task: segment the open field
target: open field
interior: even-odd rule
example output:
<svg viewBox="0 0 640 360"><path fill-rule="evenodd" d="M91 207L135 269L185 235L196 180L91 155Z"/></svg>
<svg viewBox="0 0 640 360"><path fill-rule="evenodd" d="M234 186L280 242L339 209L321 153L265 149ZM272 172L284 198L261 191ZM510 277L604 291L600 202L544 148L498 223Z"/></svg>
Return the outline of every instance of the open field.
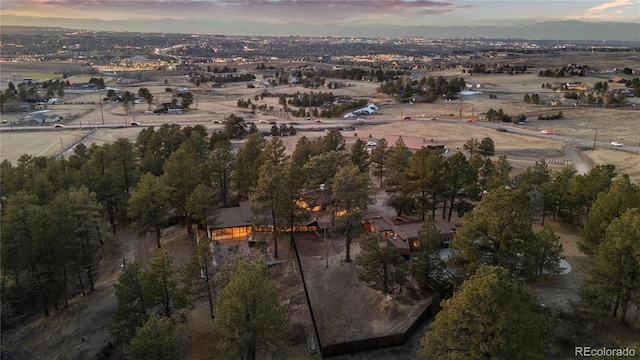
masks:
<svg viewBox="0 0 640 360"><path fill-rule="evenodd" d="M24 154L35 156L55 156L80 141L89 134L89 130L84 130L48 129L48 131L30 132L25 131L23 132L0 132L0 158L3 160L8 160L15 165L19 157Z"/></svg>
<svg viewBox="0 0 640 360"><path fill-rule="evenodd" d="M151 107L145 103L135 105L132 113L126 113L121 104L103 104L102 110L98 104L104 93L68 94L60 104L44 106L46 110L64 117L64 124L80 126L101 124L124 125L133 120L144 124L181 123L201 123L211 131L221 129L220 125L211 125L212 120L222 120L233 113L255 123L261 119L274 120L280 123L298 123L296 136L282 138L291 151L301 135L312 139L323 135L323 128L358 127L358 131L344 131L343 134L350 144L358 138L379 138L385 135L403 135L422 136L427 143L442 144L452 150L459 148L470 138L491 137L495 142L498 155L506 155L514 167L514 173L518 173L538 159L558 160L550 163L552 168L558 168L566 163L579 164L580 157L573 153L568 154L563 150L566 143L562 141L504 133L467 123L449 124L421 120L436 116L445 119L458 119L479 118L491 108L502 109L509 114L523 114L528 117L524 125L503 124L533 131L548 129L559 135L580 139L606 142L617 141L630 145L640 145L640 106L615 109L576 107L557 107L525 104L522 100L525 93L538 93L543 100L560 100L563 94L541 88L541 84L556 80L537 77L538 68L531 68L528 74L510 75L479 74L469 75L457 70L440 71L425 75L464 77L467 83L481 84L480 94L462 97L460 101L447 102L440 100L430 104L399 104L387 96L376 92L377 82L351 81L354 86L330 90L336 95L345 95L378 103L380 111L366 117L371 123L355 123L351 120L335 119L316 124L278 112L268 114L250 113L249 109L238 108L237 101L251 99L255 103L279 108L277 97L261 97L262 92L285 93L331 91L327 89L306 89L301 86L281 86L266 88L248 88L245 83L232 83L216 89L190 84L181 73L164 73L150 81L126 79L127 84L116 84L116 78L105 77L106 85L136 93L140 87L147 87L154 95L155 103L170 102L173 95L164 88L189 87L196 99L188 112L177 115L143 115ZM82 137L65 131L27 132L1 132L0 158L14 162L24 153L32 155L54 155ZM601 150L586 152L590 165L609 163L615 164L620 173L628 173L633 181L640 181L640 156L619 151ZM110 129L100 128L82 140L87 145L108 143L122 137L135 141L139 128L119 128ZM39 69L30 64L11 64L13 70L50 71L58 64ZM587 84L612 78L614 74L597 74L579 79ZM564 120L538 121L536 116L556 113L563 110ZM91 76L81 75L69 78L73 82L87 82ZM3 114L3 120L10 122L17 120L17 115ZM260 131L268 132L272 125L258 124ZM629 98L630 103L640 105L640 98ZM401 122L402 116L410 116L416 120ZM612 88L624 85L611 83ZM59 145L62 132L63 146ZM498 97L491 100L490 95Z"/></svg>

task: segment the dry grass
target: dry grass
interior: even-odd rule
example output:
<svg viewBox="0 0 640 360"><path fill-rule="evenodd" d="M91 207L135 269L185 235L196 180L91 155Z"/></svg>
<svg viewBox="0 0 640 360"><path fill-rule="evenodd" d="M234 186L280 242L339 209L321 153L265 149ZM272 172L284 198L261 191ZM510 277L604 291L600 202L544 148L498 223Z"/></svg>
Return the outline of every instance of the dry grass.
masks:
<svg viewBox="0 0 640 360"><path fill-rule="evenodd" d="M24 154L35 156L54 156L60 153L62 149L68 149L79 141L89 133L89 130L77 130L47 129L47 131L32 132L12 131L13 132L4 131L0 132L0 159L9 161L15 164L19 157Z"/></svg>

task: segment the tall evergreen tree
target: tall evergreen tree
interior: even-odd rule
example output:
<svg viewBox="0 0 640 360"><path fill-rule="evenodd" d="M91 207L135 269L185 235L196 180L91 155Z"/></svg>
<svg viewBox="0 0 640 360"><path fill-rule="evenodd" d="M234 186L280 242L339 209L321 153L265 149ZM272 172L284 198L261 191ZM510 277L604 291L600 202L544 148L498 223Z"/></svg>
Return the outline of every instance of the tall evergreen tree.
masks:
<svg viewBox="0 0 640 360"><path fill-rule="evenodd" d="M184 222L187 227L187 231L191 233L191 218L186 206L189 197L193 192L197 185L204 182L203 176L204 168L203 163L197 160L195 151L191 143L185 142L179 149L169 156L163 167L164 175L160 178L167 186L169 192L171 204L176 213L184 217Z"/></svg>
<svg viewBox="0 0 640 360"><path fill-rule="evenodd" d="M452 251L448 264L460 268L457 272L459 278L463 279L473 274L476 270L484 265L498 265L508 269L518 276L525 276L523 262L526 257L527 245L533 237L529 200L525 192L518 190L510 190L499 188L484 195L480 203L469 213L465 215L463 225L458 228L450 246Z"/></svg>
<svg viewBox="0 0 640 360"><path fill-rule="evenodd" d="M170 319L157 315L153 315L137 329L136 334L124 348L127 359L136 360L160 359L165 360L182 360L185 349L186 331L184 325L176 324Z"/></svg>
<svg viewBox="0 0 640 360"><path fill-rule="evenodd" d="M218 197L214 189L204 184L198 184L191 194L188 197L186 205L186 210L195 221L199 229L205 229L208 227L217 225L218 210L219 206Z"/></svg>
<svg viewBox="0 0 640 360"><path fill-rule="evenodd" d="M379 179L379 185L382 189L383 183L383 179L386 172L386 168L385 164L388 154L389 148L385 138L378 141L376 146L371 151L370 161L374 168L373 172L374 176Z"/></svg>
<svg viewBox="0 0 640 360"><path fill-rule="evenodd" d="M609 225L614 219L618 218L628 209L640 206L640 186L637 184L632 184L628 175L626 174L614 181L609 189L600 193L594 202L586 218L582 231L582 238L578 243L579 248L587 254L593 255L598 245L605 235L605 231Z"/></svg>
<svg viewBox="0 0 640 360"><path fill-rule="evenodd" d="M449 201L449 208L446 220L451 221L453 210L457 210L460 216L467 212L472 208L472 204L465 200L469 198L477 198L475 186L477 182L477 173L461 152L459 152L445 159L445 169L444 196L447 198L443 201Z"/></svg>
<svg viewBox="0 0 640 360"><path fill-rule="evenodd" d="M409 160L413 155L404 143L401 136L394 145L389 148L389 150L386 165L387 173L385 177L384 186L385 190L389 193L399 193L401 190L401 186L405 177L405 172L409 165Z"/></svg>
<svg viewBox="0 0 640 360"><path fill-rule="evenodd" d="M238 151L234 165L235 181L235 187L238 193L238 198L243 199L248 198L252 191L256 187L259 177L259 169L262 164L259 162L260 156L266 144L264 137L258 133L248 135L243 146Z"/></svg>
<svg viewBox="0 0 640 360"><path fill-rule="evenodd" d="M595 253L598 262L582 285L579 291L581 298L580 308L600 319L609 316L617 319L620 323L624 323L628 313L632 299L637 298L637 294L640 290L640 239L640 208L636 207L625 211L620 217L613 220L607 228L603 239L597 246Z"/></svg>
<svg viewBox="0 0 640 360"><path fill-rule="evenodd" d="M345 262L351 262L350 252L351 244L354 237L358 234L362 227L360 221L368 206L373 203L373 198L371 188L371 180L368 173L361 173L355 165L347 165L339 169L332 181L331 192L331 197L336 217L335 227L344 231L346 242L346 253Z"/></svg>
<svg viewBox="0 0 640 360"><path fill-rule="evenodd" d="M278 240L280 235L280 231L286 220L286 213L287 205L294 201L288 195L286 188L287 183L285 177L284 164L275 164L267 160L260 169L260 177L256 188L251 197L251 210L254 225L270 225L273 236L274 258L278 258Z"/></svg>
<svg viewBox="0 0 640 360"><path fill-rule="evenodd" d="M127 216L132 220L132 227L137 231L138 235L143 236L153 230L157 243L157 248L161 247L160 239L162 227L168 218L170 206L169 189L161 179L149 173L143 175L138 183L138 189L129 200Z"/></svg>
<svg viewBox="0 0 640 360"><path fill-rule="evenodd" d="M219 202L225 207L229 205L231 190L231 186L234 174L235 155L231 148L231 143L227 140L221 140L213 144L210 154L209 162L207 162L211 176L211 184L215 189L219 189Z"/></svg>
<svg viewBox="0 0 640 360"><path fill-rule="evenodd" d="M437 314L432 326L433 330L426 333L422 341L422 347L419 354L421 359L441 358L446 359L492 359L517 360L544 359L549 327L549 315L536 304L534 300L511 275L509 270L494 266L483 266L463 284L461 290L451 298L442 302L442 310Z"/></svg>
<svg viewBox="0 0 640 360"><path fill-rule="evenodd" d="M351 148L350 156L352 163L358 167L362 173L367 172L369 168L370 158L369 154L366 149L364 144L361 140L357 140Z"/></svg>
<svg viewBox="0 0 640 360"><path fill-rule="evenodd" d="M142 288L145 294L145 305L150 312L160 314L166 317L181 316L183 315L179 312L190 306L190 296L189 282L186 283L180 268L174 265L173 257L166 249L160 249L155 251L154 255L148 263L148 267L141 272L140 277L142 284Z"/></svg>
<svg viewBox="0 0 640 360"><path fill-rule="evenodd" d="M143 284L141 279L142 267L139 262L133 262L126 265L120 275L116 284L114 284L117 305L109 324L109 330L114 339L116 344L127 344L135 335L136 329L142 325L149 315L148 309L149 305L145 291L143 289Z"/></svg>
<svg viewBox="0 0 640 360"><path fill-rule="evenodd" d="M245 259L238 262L234 272L227 284L218 294L216 298L216 315L214 322L219 328L222 335L220 342L225 352L229 358L240 358L250 360L256 360L259 356L283 357L282 335L287 322L286 316L279 305L276 285L270 277L268 270L264 263L253 263Z"/></svg>
<svg viewBox="0 0 640 360"><path fill-rule="evenodd" d="M358 279L364 282L370 287L376 290L381 291L385 294L391 294L406 284L407 276L407 271L402 258L398 252L394 247L387 246L381 247L380 244L384 240L380 234L376 232L367 232L359 235L359 242L361 251L356 260L357 264L363 268L362 272L358 274Z"/></svg>
<svg viewBox="0 0 640 360"><path fill-rule="evenodd" d="M418 283L423 289L432 288L442 291L449 281L445 264L440 255L440 251L442 244L439 231L431 219L427 219L421 226L418 232L418 236L412 245L413 250L411 262L411 273Z"/></svg>
<svg viewBox="0 0 640 360"><path fill-rule="evenodd" d="M412 195L424 222L427 211L431 210L431 219L434 220L436 209L442 196L445 191L445 160L442 155L434 151L423 148L415 153L411 158L408 167L405 172L405 177L402 185L406 192Z"/></svg>

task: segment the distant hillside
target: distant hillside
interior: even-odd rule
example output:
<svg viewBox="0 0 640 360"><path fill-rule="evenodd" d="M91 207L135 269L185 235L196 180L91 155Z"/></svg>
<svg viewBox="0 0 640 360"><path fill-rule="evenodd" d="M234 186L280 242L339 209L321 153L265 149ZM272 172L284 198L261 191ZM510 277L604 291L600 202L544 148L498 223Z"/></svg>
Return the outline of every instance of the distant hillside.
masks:
<svg viewBox="0 0 640 360"><path fill-rule="evenodd" d="M498 39L502 38L544 40L587 40L632 41L640 42L640 23L608 22L558 21L516 26L449 26L445 27L429 26L419 26L407 27L387 24L367 25L315 25L304 23L273 24L262 22L248 22L239 20L218 18L166 19L140 19L107 21L94 19L45 18L6 15L0 17L2 25L53 27L108 31L154 32L167 33L195 33L233 35L289 35L312 36L324 35L331 36L386 37L397 37L412 36L454 38L479 37Z"/></svg>

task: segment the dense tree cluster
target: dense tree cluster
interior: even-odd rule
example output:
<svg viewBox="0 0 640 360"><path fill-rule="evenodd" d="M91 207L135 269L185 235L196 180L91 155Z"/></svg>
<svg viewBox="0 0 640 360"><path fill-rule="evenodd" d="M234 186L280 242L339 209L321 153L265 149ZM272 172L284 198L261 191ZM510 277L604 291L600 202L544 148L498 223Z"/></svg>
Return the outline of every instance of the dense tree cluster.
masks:
<svg viewBox="0 0 640 360"><path fill-rule="evenodd" d="M637 77L627 81L625 84L626 87L631 89L633 95L637 97L640 96L640 78Z"/></svg>
<svg viewBox="0 0 640 360"><path fill-rule="evenodd" d="M402 78L384 83L378 88L379 92L394 96L399 101L406 101L411 99L420 102L432 102L438 99L441 95L446 99L455 99L457 93L465 88L465 82L463 78L455 78L448 80L441 76L437 77L430 76L429 78L424 77L418 81ZM417 96L422 96L425 100L418 100Z"/></svg>
<svg viewBox="0 0 640 360"><path fill-rule="evenodd" d="M487 111L486 116L487 120L492 121L512 122L512 118L501 109L495 110L491 108ZM526 102L526 98L525 96L525 100ZM530 98L529 101L531 102Z"/></svg>
<svg viewBox="0 0 640 360"><path fill-rule="evenodd" d="M581 76L585 76L587 71L589 70L589 66L585 65L568 64L564 67L552 70L553 69L540 70L537 76L544 77L562 77Z"/></svg>
<svg viewBox="0 0 640 360"><path fill-rule="evenodd" d="M558 113L549 115L539 115L537 119L540 120L552 120L563 119L564 117L564 115L562 111L558 111Z"/></svg>
<svg viewBox="0 0 640 360"><path fill-rule="evenodd" d="M154 315L180 322L185 322L184 310L188 308L192 302L190 282L187 276L190 275L186 267L180 268L174 265L173 258L169 252L163 249L157 251L144 270L139 262L134 262L126 265L119 278L119 282L114 285L117 305L108 328L117 344L126 345L136 338L136 334L140 327Z"/></svg>
<svg viewBox="0 0 640 360"><path fill-rule="evenodd" d="M497 64L477 63L477 62L466 67L466 70L470 75L475 73L500 74L508 74L512 75L521 73L522 74L526 73L528 67L525 63L524 65L508 64L510 63L504 64L499 63Z"/></svg>

